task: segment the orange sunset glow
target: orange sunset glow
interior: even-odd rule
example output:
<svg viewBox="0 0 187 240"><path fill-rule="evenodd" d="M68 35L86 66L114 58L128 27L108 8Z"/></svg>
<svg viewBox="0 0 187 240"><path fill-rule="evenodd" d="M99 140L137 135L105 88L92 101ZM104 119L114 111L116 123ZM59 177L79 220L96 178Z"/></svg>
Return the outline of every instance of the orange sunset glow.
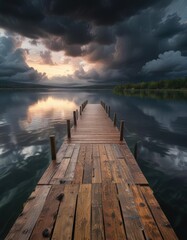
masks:
<svg viewBox="0 0 187 240"><path fill-rule="evenodd" d="M29 66L34 68L35 69L39 72L45 72L47 76L48 77L50 78L56 75L59 76L66 76L70 74L70 75L74 73L75 70L73 65L68 64L54 65L40 64L32 62L27 62Z"/></svg>
<svg viewBox="0 0 187 240"><path fill-rule="evenodd" d="M44 122L43 119L49 119L47 118L54 119L65 120L65 113L74 111L77 107L76 103L74 101L70 101L66 99L57 99L52 97L48 97L48 98L41 100L40 100L36 103L28 107L26 119L20 121L19 123L22 129L28 130L33 129L39 128L49 124L47 123L49 122Z"/></svg>

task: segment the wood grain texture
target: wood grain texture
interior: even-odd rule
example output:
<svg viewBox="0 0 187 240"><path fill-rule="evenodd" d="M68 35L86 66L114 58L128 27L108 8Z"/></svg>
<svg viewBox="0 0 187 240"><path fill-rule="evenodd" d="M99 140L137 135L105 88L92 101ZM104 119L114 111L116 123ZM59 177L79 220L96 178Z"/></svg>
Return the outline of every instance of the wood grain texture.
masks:
<svg viewBox="0 0 187 240"><path fill-rule="evenodd" d="M154 240L160 239L158 240L163 239L151 213L148 206L147 205L141 192L137 186L133 185L131 185L131 189L133 193L135 203L138 210L139 214L141 218L142 223L144 227L144 232L147 238L150 239L156 239Z"/></svg>
<svg viewBox="0 0 187 240"><path fill-rule="evenodd" d="M123 218L125 226L127 237L128 240L144 240L143 229L140 216L136 208L135 201L134 203L134 198L132 192L127 184L117 184L118 192L118 196L120 204L122 211Z"/></svg>
<svg viewBox="0 0 187 240"><path fill-rule="evenodd" d="M29 239L35 225L44 205L47 196L50 190L51 186L38 186L35 191L30 197L23 210L23 211L11 229L9 233L5 239L8 240L13 240L17 239L22 240L27 240Z"/></svg>
<svg viewBox="0 0 187 240"><path fill-rule="evenodd" d="M78 200L76 213L75 226L75 232L74 239L77 240L90 240L91 238L91 184L82 184L80 187L79 193L78 196Z"/></svg>
<svg viewBox="0 0 187 240"><path fill-rule="evenodd" d="M176 240L177 238L177 237L170 224L168 220L163 212L160 207L157 201L154 196L152 190L150 189L151 188L147 186L145 187L141 187L141 191L143 194L150 209L152 213L160 231L163 237L163 239L168 240Z"/></svg>
<svg viewBox="0 0 187 240"><path fill-rule="evenodd" d="M105 235L107 240L125 240L126 238L123 222L121 214L120 209L119 203L117 197L116 188L115 184L107 183L103 183L102 186L102 197L103 213L104 219Z"/></svg>
<svg viewBox="0 0 187 240"><path fill-rule="evenodd" d="M51 239L51 237L53 230L54 224L56 220L57 213L59 208L60 202L58 199L58 196L64 192L64 186L60 185L56 185L52 186L48 195L45 202L44 206L40 215L33 230L30 240L40 240ZM45 238L43 235L44 230L47 229L49 234L47 238L47 235Z"/></svg>
<svg viewBox="0 0 187 240"><path fill-rule="evenodd" d="M38 183L39 185L42 184L40 185L45 185L49 184L49 183L51 180L53 176L56 172L58 168L60 165L60 164L55 161L51 161L51 162L41 178Z"/></svg>
<svg viewBox="0 0 187 240"><path fill-rule="evenodd" d="M92 240L103 240L105 239L104 232L103 216L102 207L102 185L97 183L98 184L92 184Z"/></svg>
<svg viewBox="0 0 187 240"><path fill-rule="evenodd" d="M78 191L79 191L79 185L66 185L64 191L64 196L59 209L55 226L52 237L52 240L71 240L73 237L73 232L74 220L76 208Z"/></svg>

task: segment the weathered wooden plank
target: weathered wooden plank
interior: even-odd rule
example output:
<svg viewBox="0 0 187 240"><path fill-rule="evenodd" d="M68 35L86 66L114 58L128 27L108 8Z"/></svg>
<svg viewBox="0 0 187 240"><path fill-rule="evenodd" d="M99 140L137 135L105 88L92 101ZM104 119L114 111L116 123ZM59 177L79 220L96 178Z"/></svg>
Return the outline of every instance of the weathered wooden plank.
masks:
<svg viewBox="0 0 187 240"><path fill-rule="evenodd" d="M51 161L50 165L48 167L42 176L38 183L39 185L42 184L40 185L45 185L49 183L51 179L56 172L59 166L59 163L56 163L56 161Z"/></svg>
<svg viewBox="0 0 187 240"><path fill-rule="evenodd" d="M92 179L92 183L100 183L102 182L101 175L101 171L100 158L95 156L93 156L93 170Z"/></svg>
<svg viewBox="0 0 187 240"><path fill-rule="evenodd" d="M136 208L134 201L133 195L127 184L117 184L118 192L118 197L120 202L122 213L126 231L127 237L128 240L144 240L143 229L142 223L141 222L140 217Z"/></svg>
<svg viewBox="0 0 187 240"><path fill-rule="evenodd" d="M57 162L61 162L64 157L66 150L67 150L68 144L65 143L64 142L57 153Z"/></svg>
<svg viewBox="0 0 187 240"><path fill-rule="evenodd" d="M64 156L66 158L71 158L74 150L75 144L69 144Z"/></svg>
<svg viewBox="0 0 187 240"><path fill-rule="evenodd" d="M169 222L165 215L161 209L159 205L159 204L155 198L151 189L149 188L151 187L143 186L141 188L141 192L142 192L151 211L157 224L160 231L162 235L164 240L174 240L178 239Z"/></svg>
<svg viewBox="0 0 187 240"><path fill-rule="evenodd" d="M81 140L75 140L71 139L71 143L77 144L78 143L83 144L87 144L89 141L89 144L105 144L108 143L106 144L114 143L118 143L116 144L120 143L118 144L122 143L118 140L104 140L106 139L100 140L83 140L85 139Z"/></svg>
<svg viewBox="0 0 187 240"><path fill-rule="evenodd" d="M61 202L54 229L52 237L52 240L64 240L73 239L73 230L74 220L76 208L77 197L79 189L79 185L75 184L77 185L65 185L64 194L63 198Z"/></svg>
<svg viewBox="0 0 187 240"><path fill-rule="evenodd" d="M80 186L80 190L79 190L77 207L75 225L75 232L74 239L77 240L83 239L87 240L91 239L91 184L84 184Z"/></svg>
<svg viewBox="0 0 187 240"><path fill-rule="evenodd" d="M79 153L80 147L80 146L81 145L77 144L74 149L74 151L69 164L67 170L63 179L63 180L68 181L73 181L75 172L75 169Z"/></svg>
<svg viewBox="0 0 187 240"><path fill-rule="evenodd" d="M130 170L133 177L135 183L137 184L148 185L148 183L145 177L140 169L140 168L137 163L134 157L130 151L126 144L124 144L120 146L121 151L124 153L125 159L126 162Z"/></svg>
<svg viewBox="0 0 187 240"><path fill-rule="evenodd" d="M121 151L119 147L119 145L115 144L112 145L112 146L114 154L117 159L122 158L124 158L124 155Z"/></svg>
<svg viewBox="0 0 187 240"><path fill-rule="evenodd" d="M116 160L116 158L114 154L114 152L112 148L112 144L105 144L106 154L107 152L108 159L112 161ZM119 139L119 136L118 137Z"/></svg>
<svg viewBox="0 0 187 240"><path fill-rule="evenodd" d="M54 223L56 220L56 218L58 210L60 204L60 200L59 198L61 194L62 194L64 190L64 186L60 185L54 185L56 186L52 186L50 191L46 199L44 206L40 215L37 221L31 236L29 240L38 240L51 239L52 231L53 231Z"/></svg>
<svg viewBox="0 0 187 240"><path fill-rule="evenodd" d="M111 171L112 177L112 182L115 183L122 183L123 179L123 176L121 174L119 169L117 165L119 162L118 160L113 160L115 161L109 161Z"/></svg>
<svg viewBox="0 0 187 240"><path fill-rule="evenodd" d="M104 144L100 144L99 147L100 160L101 168L102 182L111 182L112 180L112 176L111 172L110 165L107 154L106 153L105 145Z"/></svg>
<svg viewBox="0 0 187 240"><path fill-rule="evenodd" d="M93 174L92 183L101 183L101 169L100 160L99 153L99 149L97 144L93 144Z"/></svg>
<svg viewBox="0 0 187 240"><path fill-rule="evenodd" d="M103 212L104 220L105 236L107 240L125 240L126 238L123 222L117 197L117 194L115 184L107 183L103 183L102 192L102 200Z"/></svg>
<svg viewBox="0 0 187 240"><path fill-rule="evenodd" d="M105 239L104 232L103 218L102 207L102 188L101 184L92 184L92 240L103 240Z"/></svg>
<svg viewBox="0 0 187 240"><path fill-rule="evenodd" d="M61 162L59 167L58 169L52 178L50 182L50 184L61 184L59 183L65 179L63 179L64 177L70 162L70 158L64 158Z"/></svg>
<svg viewBox="0 0 187 240"><path fill-rule="evenodd" d="M81 144L80 147L79 155L78 158L77 163L75 169L74 183L82 183L83 179L84 168L84 164L86 155L86 146L85 144Z"/></svg>
<svg viewBox="0 0 187 240"><path fill-rule="evenodd" d="M99 153L99 149L97 144L95 144L92 146L93 152L93 157L99 157L100 156Z"/></svg>
<svg viewBox="0 0 187 240"><path fill-rule="evenodd" d="M81 140L79 139L84 140L90 141L97 140L99 141L102 140L108 141L111 140L109 141L114 140L118 140L119 138L119 136L118 135L114 136L115 135L111 136L107 136L104 134L99 136L95 135L93 135L89 134L89 136L85 135L84 136L76 135L72 136L72 140Z"/></svg>
<svg viewBox="0 0 187 240"><path fill-rule="evenodd" d="M133 184L135 183L130 170L129 169L124 159L118 159L117 162L117 166L121 175L122 179L122 181L126 183Z"/></svg>
<svg viewBox="0 0 187 240"><path fill-rule="evenodd" d="M86 150L86 154L85 161L84 170L83 183L90 183L92 182L93 166L92 151L92 144L88 144Z"/></svg>
<svg viewBox="0 0 187 240"><path fill-rule="evenodd" d="M37 220L41 212L44 205L44 203L51 187L52 186L38 186L35 191L30 197L23 210L23 211L11 229L9 233L5 239L8 240L13 240L17 239L22 240L27 240L29 239Z"/></svg>
<svg viewBox="0 0 187 240"><path fill-rule="evenodd" d="M137 186L133 185L131 185L132 193L133 191L134 200L136 205L144 227L144 231L145 235L148 239L153 239L158 240L163 239L152 215L142 195Z"/></svg>

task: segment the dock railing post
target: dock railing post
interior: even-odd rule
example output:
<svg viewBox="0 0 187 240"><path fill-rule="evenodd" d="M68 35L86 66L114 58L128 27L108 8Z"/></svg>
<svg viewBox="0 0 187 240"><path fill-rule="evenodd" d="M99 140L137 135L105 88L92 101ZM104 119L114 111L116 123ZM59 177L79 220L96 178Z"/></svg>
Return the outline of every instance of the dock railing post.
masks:
<svg viewBox="0 0 187 240"><path fill-rule="evenodd" d="M68 118L67 123L67 133L68 139L71 139L71 135L70 124L70 120Z"/></svg>
<svg viewBox="0 0 187 240"><path fill-rule="evenodd" d="M124 125L124 121L122 119L120 122L120 141L123 141Z"/></svg>
<svg viewBox="0 0 187 240"><path fill-rule="evenodd" d="M73 116L74 122L74 126L77 126L76 111L73 111Z"/></svg>
<svg viewBox="0 0 187 240"><path fill-rule="evenodd" d="M137 161L138 157L138 144L142 142L141 141L137 141L134 147L134 157Z"/></svg>
<svg viewBox="0 0 187 240"><path fill-rule="evenodd" d="M114 127L116 127L116 123L117 119L116 113L114 113L114 119L113 117Z"/></svg>
<svg viewBox="0 0 187 240"><path fill-rule="evenodd" d="M51 156L52 160L56 160L56 148L55 141L55 137L56 136L52 135L50 137L50 142L51 152Z"/></svg>
<svg viewBox="0 0 187 240"><path fill-rule="evenodd" d="M82 114L82 107L80 105L80 117Z"/></svg>

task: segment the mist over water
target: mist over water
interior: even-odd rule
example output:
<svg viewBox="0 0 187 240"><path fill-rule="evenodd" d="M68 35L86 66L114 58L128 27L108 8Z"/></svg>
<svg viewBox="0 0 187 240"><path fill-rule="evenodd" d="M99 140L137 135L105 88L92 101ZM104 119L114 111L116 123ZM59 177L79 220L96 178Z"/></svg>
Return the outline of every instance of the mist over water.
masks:
<svg viewBox="0 0 187 240"><path fill-rule="evenodd" d="M66 119L72 118L72 112L78 108L83 101L87 100L91 103L99 103L102 99L106 104L111 106L111 116L116 111L118 119L125 119L125 138L132 151L135 144L138 140L138 162L157 198L163 209L177 233L180 239L187 239L186 223L187 217L187 110L187 100L145 98L134 96L118 96L109 91L88 91L76 90L56 91L51 90L42 92L22 91L13 92L3 91L0 92L0 217L0 239L3 239L9 229L20 212L24 203L34 188L50 161L49 142L49 136L55 133L58 150L66 133Z"/></svg>

